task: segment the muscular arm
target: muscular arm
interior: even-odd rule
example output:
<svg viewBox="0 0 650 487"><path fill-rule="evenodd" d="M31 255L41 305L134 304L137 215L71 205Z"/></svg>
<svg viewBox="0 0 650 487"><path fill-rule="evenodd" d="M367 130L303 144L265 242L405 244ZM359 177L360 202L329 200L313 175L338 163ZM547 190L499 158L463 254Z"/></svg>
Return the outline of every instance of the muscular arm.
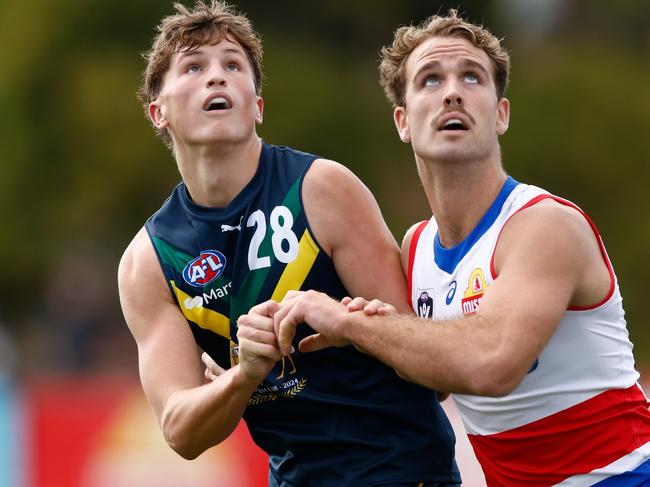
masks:
<svg viewBox="0 0 650 487"><path fill-rule="evenodd" d="M235 366L207 384L203 384L201 364L197 348L189 327L179 308L173 301L146 231L142 228L125 252L120 264L118 274L120 300L126 321L136 341L138 349L140 378L147 398L158 420L165 437L170 446L184 458L191 459L223 440L234 430L251 396L262 377L258 378L255 374L245 373L241 366Z"/></svg>
<svg viewBox="0 0 650 487"><path fill-rule="evenodd" d="M589 305L598 302L608 293L610 278L595 238L584 219L575 211L552 202L538 204L515 215L504 228L497 249L495 262L498 276L484 294L478 313L471 317L443 322L435 322L410 316L367 316L362 312L346 313L340 305L314 293L301 296L293 305L276 315L280 323L280 346L285 349L283 327L302 318L321 333L349 340L394 368L402 375L437 390L495 396L507 394L519 384L554 332L568 305Z"/></svg>
<svg viewBox="0 0 650 487"><path fill-rule="evenodd" d="M316 238L332 259L337 272L347 290L354 296L362 296L369 299L378 298L393 305L402 312L409 312L406 293L406 281L400 265L399 247L386 225L372 193L350 170L335 162L319 158L311 167L305 178L303 186L303 204L312 229Z"/></svg>

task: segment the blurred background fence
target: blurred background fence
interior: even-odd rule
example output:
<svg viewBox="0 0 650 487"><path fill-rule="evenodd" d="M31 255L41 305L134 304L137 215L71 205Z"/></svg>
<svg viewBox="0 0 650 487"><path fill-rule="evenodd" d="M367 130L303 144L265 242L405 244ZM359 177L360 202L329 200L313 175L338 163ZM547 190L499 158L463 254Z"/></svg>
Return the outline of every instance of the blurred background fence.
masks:
<svg viewBox="0 0 650 487"><path fill-rule="evenodd" d="M123 250L145 219L159 207L179 178L172 156L155 137L135 98L143 65L140 53L148 49L157 21L172 11L170 2L157 0L5 0L0 3L0 192L1 196L0 281L0 487L119 485L115 479L101 485L99 471L120 475L125 464L158 474L158 486L178 468L188 485L213 485L238 469L239 447L249 450L244 430L229 444L188 464L155 447L150 459L138 455L150 435L160 435L137 383L136 349L120 314L116 288L116 267ZM263 1L243 0L237 3L263 34L265 53L265 122L259 131L268 142L289 145L340 161L356 172L374 193L397 240L412 223L429 215L409 147L398 142L390 109L377 82L378 49L391 41L394 28L458 6L469 18L491 27L512 53L510 130L502 139L505 167L514 178L543 187L580 205L598 224L619 277L639 368L650 361L650 332L644 298L649 270L650 212L647 187L650 180L650 0L480 0L471 1L367 0ZM54 468L78 477L43 477ZM251 466L265 462L257 450L251 449Z"/></svg>

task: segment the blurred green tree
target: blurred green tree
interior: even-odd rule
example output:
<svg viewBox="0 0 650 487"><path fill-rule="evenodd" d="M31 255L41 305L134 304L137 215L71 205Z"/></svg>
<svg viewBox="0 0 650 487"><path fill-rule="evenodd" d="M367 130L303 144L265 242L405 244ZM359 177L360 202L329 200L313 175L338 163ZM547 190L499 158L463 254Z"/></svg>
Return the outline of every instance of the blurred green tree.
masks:
<svg viewBox="0 0 650 487"><path fill-rule="evenodd" d="M650 35L648 2L625 0L613 7L606 1L555 0L543 26L529 4L521 0L438 2L373 0L300 2L285 0L271 2L244 0L237 3L264 35L266 84L264 90L266 121L260 132L268 142L290 145L340 161L353 169L374 192L397 239L412 223L429 215L409 148L399 142L393 126L391 110L377 82L378 51L398 25L417 22L434 13L456 6L473 20L492 26L514 55L509 96L512 102L511 128L502 141L505 166L515 178L543 186L578 203L593 217L603 234L620 279L638 359L650 360L650 338L643 301L650 232L650 206L645 198L650 159L647 137L650 132ZM153 133L135 97L143 64L140 54L148 48L159 18L172 11L171 2L108 0L29 0L0 3L0 60L0 134L4 154L0 166L3 236L0 240L1 290L0 311L16 332L37 311L45 289L43 276L55 269L65 248L78 242L91 243L110 255L116 267L123 248L149 215L157 209L179 178L173 158ZM81 277L69 286L83 286ZM114 284L115 273L104 276Z"/></svg>

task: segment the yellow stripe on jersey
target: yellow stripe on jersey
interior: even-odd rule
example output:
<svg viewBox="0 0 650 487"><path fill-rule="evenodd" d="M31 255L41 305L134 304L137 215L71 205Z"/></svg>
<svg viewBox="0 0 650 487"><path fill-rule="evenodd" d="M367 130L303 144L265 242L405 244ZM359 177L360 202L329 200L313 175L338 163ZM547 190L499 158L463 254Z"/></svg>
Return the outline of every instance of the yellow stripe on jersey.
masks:
<svg viewBox="0 0 650 487"><path fill-rule="evenodd" d="M193 297L185 293L176 286L174 281L169 281L175 292L181 309L184 316L189 320L195 323L201 328L212 331L230 340L230 322L229 318L222 314L207 308L203 307L202 296L197 296Z"/></svg>
<svg viewBox="0 0 650 487"><path fill-rule="evenodd" d="M311 237L308 229L305 229L299 243L299 253L297 258L287 265L280 278L272 295L272 299L276 301L281 301L289 290L298 290L302 285L313 265L317 257L320 250Z"/></svg>

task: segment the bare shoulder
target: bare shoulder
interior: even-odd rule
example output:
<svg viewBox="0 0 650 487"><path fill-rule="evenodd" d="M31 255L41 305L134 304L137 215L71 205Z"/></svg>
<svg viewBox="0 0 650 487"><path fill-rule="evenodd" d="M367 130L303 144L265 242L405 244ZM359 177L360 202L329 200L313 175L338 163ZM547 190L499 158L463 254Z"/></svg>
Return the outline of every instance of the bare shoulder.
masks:
<svg viewBox="0 0 650 487"><path fill-rule="evenodd" d="M347 167L333 161L321 159L315 161L305 178L302 193L303 203L310 227L316 239L331 258L335 268L345 287L351 295L378 298L394 305L401 310L408 309L406 297L406 282L400 265L398 245L386 224L373 194Z"/></svg>
<svg viewBox="0 0 650 487"><path fill-rule="evenodd" d="M335 161L326 159L316 159L306 174L303 185L303 198L314 199L321 198L330 198L346 194L349 190L362 190L369 191L357 176L349 169L345 166Z"/></svg>
<svg viewBox="0 0 650 487"><path fill-rule="evenodd" d="M146 230L142 228L136 235L125 251L121 259L118 270L118 284L120 301L127 324L137 340L145 330L149 328L147 324L162 311L162 305L173 303L170 291L167 286L158 260Z"/></svg>
<svg viewBox="0 0 650 487"><path fill-rule="evenodd" d="M331 255L332 250L342 239L346 241L353 236L375 238L379 235L384 237L387 231L377 203L372 193L351 170L339 163L325 159L317 159L306 175L303 183L302 200L310 225L322 247Z"/></svg>
<svg viewBox="0 0 650 487"><path fill-rule="evenodd" d="M162 275L154 249L150 239L144 227L135 236L126 249L120 261L118 271L118 280L120 287L134 285Z"/></svg>
<svg viewBox="0 0 650 487"><path fill-rule="evenodd" d="M593 232L585 216L572 206L566 205L551 199L547 199L526 208L514 214L504 227L502 234L502 238L512 234L519 238L530 234L528 238L537 237L542 237L545 242L568 239L576 244L584 239L591 241Z"/></svg>
<svg viewBox="0 0 650 487"><path fill-rule="evenodd" d="M586 218L575 208L548 198L513 215L503 228L495 253L495 262L498 271L499 264L511 258L521 257L531 264L537 263L543 266L550 264L554 266L579 269L582 264L600 256L600 250L595 235Z"/></svg>
<svg viewBox="0 0 650 487"><path fill-rule="evenodd" d="M414 235L416 231L420 226L424 222L417 222L410 227L406 232L402 240L402 251L408 252L410 246Z"/></svg>

